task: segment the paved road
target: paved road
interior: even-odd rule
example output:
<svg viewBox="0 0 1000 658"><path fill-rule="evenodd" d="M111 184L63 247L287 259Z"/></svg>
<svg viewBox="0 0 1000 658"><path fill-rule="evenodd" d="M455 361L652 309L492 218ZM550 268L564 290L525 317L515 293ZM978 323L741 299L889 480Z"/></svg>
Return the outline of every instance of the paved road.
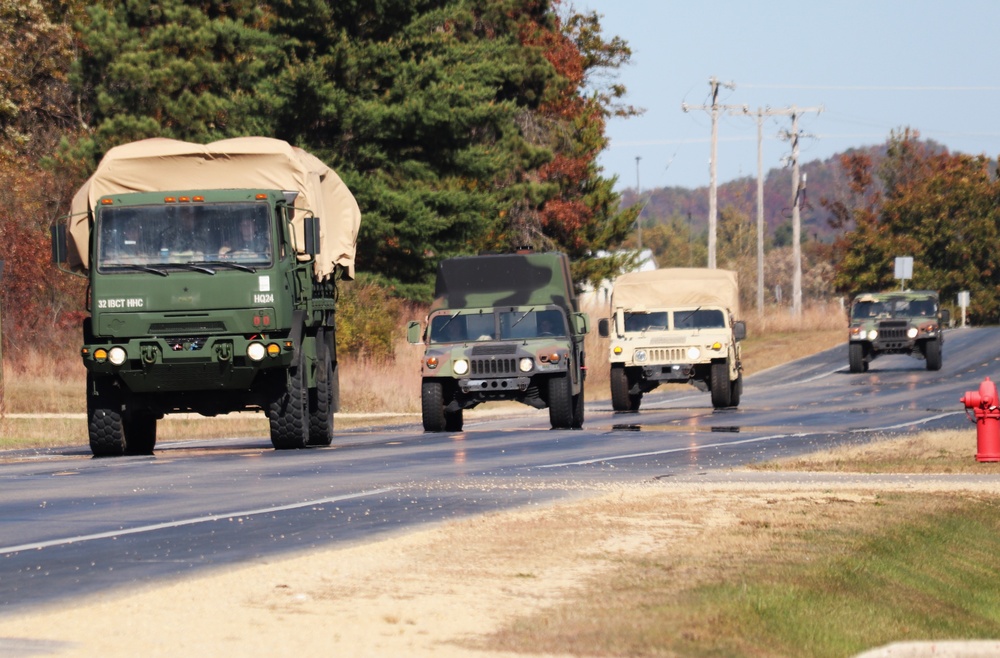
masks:
<svg viewBox="0 0 1000 658"><path fill-rule="evenodd" d="M609 403L589 404L583 431L550 431L545 411L467 422L465 433L425 435L417 424L338 432L331 448L274 452L266 438L159 444L155 456L92 460L86 446L53 450L0 466L0 610L11 610L112 587L127 586L263 556L367 540L421 524L572 495L616 481L634 481L720 469L845 442L862 442L921 428L972 428L958 400L965 391L977 388L983 377L1000 378L1000 328L954 330L947 334L942 371L926 372L923 362L904 356L882 357L865 374L849 374L845 346L747 378L740 409L712 411L708 395L691 388L646 396L638 413L614 414Z"/></svg>

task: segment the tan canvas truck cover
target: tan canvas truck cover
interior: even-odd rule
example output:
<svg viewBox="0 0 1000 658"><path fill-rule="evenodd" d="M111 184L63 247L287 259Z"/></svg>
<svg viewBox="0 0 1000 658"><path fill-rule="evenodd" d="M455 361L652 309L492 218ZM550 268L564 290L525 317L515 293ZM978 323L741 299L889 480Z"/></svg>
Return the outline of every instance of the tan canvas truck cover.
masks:
<svg viewBox="0 0 1000 658"><path fill-rule="evenodd" d="M727 308L735 318L739 318L739 297L736 271L701 268L668 268L655 270L626 273L615 279L612 295L612 309L621 308L629 310L708 306Z"/></svg>
<svg viewBox="0 0 1000 658"><path fill-rule="evenodd" d="M361 214L356 200L338 175L320 160L307 152L284 141L265 137L243 137L217 141L204 145L163 138L146 139L109 149L94 173L74 195L68 226L70 248L68 258L70 267L79 270L89 268L88 248L90 228L90 213L102 197L121 193L190 190L231 189L267 189L299 192L294 205L297 209L308 210L321 219L320 244L314 268L314 276L321 281L332 275L337 265L344 267L344 278L354 278L355 252ZM304 212L296 212L293 221L296 246L304 249Z"/></svg>

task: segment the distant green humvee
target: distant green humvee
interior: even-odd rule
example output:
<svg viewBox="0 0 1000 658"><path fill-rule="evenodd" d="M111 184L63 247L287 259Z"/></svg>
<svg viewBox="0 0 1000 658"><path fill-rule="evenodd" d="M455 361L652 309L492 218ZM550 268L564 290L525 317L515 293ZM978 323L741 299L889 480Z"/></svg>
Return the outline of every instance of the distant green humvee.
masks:
<svg viewBox="0 0 1000 658"><path fill-rule="evenodd" d="M937 291L897 291L877 293L861 293L854 298L850 308L848 356L850 371L856 373L866 372L871 361L882 354L906 354L926 361L926 370L938 371L942 366L943 327L950 322L950 311L940 309Z"/></svg>
<svg viewBox="0 0 1000 658"><path fill-rule="evenodd" d="M434 302L425 324L412 320L408 326L408 341L427 345L421 364L422 384L422 420L425 431L462 431L464 410L489 401L512 400L540 409L548 408L552 428L580 428L584 421L585 336L589 329L589 316L579 311L566 255L552 252L491 255L453 258L442 261L438 269Z"/></svg>

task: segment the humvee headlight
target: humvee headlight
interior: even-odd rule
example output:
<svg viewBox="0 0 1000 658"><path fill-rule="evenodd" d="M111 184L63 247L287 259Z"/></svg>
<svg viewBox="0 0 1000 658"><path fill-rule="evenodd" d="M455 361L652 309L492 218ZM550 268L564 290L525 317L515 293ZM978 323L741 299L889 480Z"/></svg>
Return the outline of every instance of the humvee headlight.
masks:
<svg viewBox="0 0 1000 658"><path fill-rule="evenodd" d="M98 363L102 363L106 361L108 356L107 350L101 348L97 348L94 352L94 358Z"/></svg>
<svg viewBox="0 0 1000 658"><path fill-rule="evenodd" d="M533 368L533 360L528 357L522 357L519 362L519 368L521 372L530 372Z"/></svg>
<svg viewBox="0 0 1000 658"><path fill-rule="evenodd" d="M722 349L722 345L720 342L716 341L711 345L711 349L715 351L719 351Z"/></svg>
<svg viewBox="0 0 1000 658"><path fill-rule="evenodd" d="M280 354L281 350L281 346L276 343L272 343L267 345L266 349L267 353L271 358L276 357Z"/></svg>
<svg viewBox="0 0 1000 658"><path fill-rule="evenodd" d="M615 345L612 350L615 355L621 355L623 350L621 346L617 345Z"/></svg>
<svg viewBox="0 0 1000 658"><path fill-rule="evenodd" d="M687 358L691 361L696 361L700 359L701 355L700 348L692 346L687 351Z"/></svg>
<svg viewBox="0 0 1000 658"><path fill-rule="evenodd" d="M267 352L266 348L263 343L255 342L251 342L248 346L246 351L247 355L252 361L259 362L264 358Z"/></svg>
<svg viewBox="0 0 1000 658"><path fill-rule="evenodd" d="M463 359L459 359L454 362L453 367L453 372L457 375L465 375L469 370L469 361Z"/></svg>
<svg viewBox="0 0 1000 658"><path fill-rule="evenodd" d="M872 341L876 340L878 336L878 331L874 329L873 329L868 332L868 338L871 342Z"/></svg>
<svg viewBox="0 0 1000 658"><path fill-rule="evenodd" d="M647 359L647 354L645 350L636 350L633 357L636 362L645 362Z"/></svg>
<svg viewBox="0 0 1000 658"><path fill-rule="evenodd" d="M915 327L909 327L907 331L907 334L908 338L912 339L917 337L918 333L918 329Z"/></svg>
<svg viewBox="0 0 1000 658"><path fill-rule="evenodd" d="M118 366L122 365L125 361L127 357L126 351L121 347L115 346L108 352L108 359L113 365Z"/></svg>

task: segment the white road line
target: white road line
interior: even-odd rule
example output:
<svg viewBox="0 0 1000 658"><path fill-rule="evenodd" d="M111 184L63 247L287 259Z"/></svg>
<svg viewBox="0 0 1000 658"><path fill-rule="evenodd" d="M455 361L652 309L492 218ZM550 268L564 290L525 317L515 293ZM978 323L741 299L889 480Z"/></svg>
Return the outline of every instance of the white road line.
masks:
<svg viewBox="0 0 1000 658"><path fill-rule="evenodd" d="M741 445L782 438L799 438L808 436L830 434L829 430L821 432L810 432L779 434L726 442L703 444L646 452L611 456L571 462L541 465L532 468L548 469L569 466L583 465L629 459L683 452L689 452L711 448ZM859 433L884 431L919 425L938 419L960 414L965 412L954 411L956 412L948 412L913 421L887 426L850 430L851 433Z"/></svg>
<svg viewBox="0 0 1000 658"><path fill-rule="evenodd" d="M63 538L28 544L5 547L0 547L0 554L4 554L88 541L109 538L173 528L207 522L303 508L311 506L348 500L391 492L396 488L386 488L280 506L198 517L176 521L142 526L73 537Z"/></svg>

